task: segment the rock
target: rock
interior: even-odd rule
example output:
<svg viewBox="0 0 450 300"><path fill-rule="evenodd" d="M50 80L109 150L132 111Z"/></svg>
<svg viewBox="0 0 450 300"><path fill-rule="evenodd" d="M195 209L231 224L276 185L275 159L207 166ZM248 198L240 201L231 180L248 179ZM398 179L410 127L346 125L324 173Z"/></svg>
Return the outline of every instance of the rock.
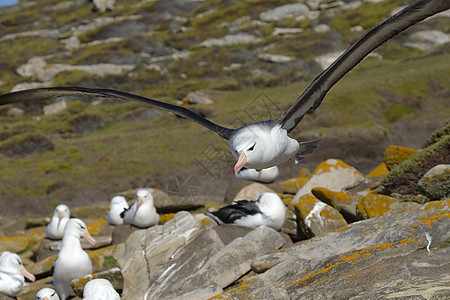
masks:
<svg viewBox="0 0 450 300"><path fill-rule="evenodd" d="M311 195L305 195L290 203L289 208L294 208L297 219L297 229L302 231L297 234L298 238L302 236L309 238L315 236L320 236L325 234L328 232L334 232L348 225L347 223L341 214L337 210L321 201Z"/></svg>
<svg viewBox="0 0 450 300"><path fill-rule="evenodd" d="M97 11L102 12L109 11L113 11L116 0L93 0L94 7Z"/></svg>
<svg viewBox="0 0 450 300"><path fill-rule="evenodd" d="M46 105L43 107L43 111L44 115L51 115L60 113L66 110L67 108L67 102L64 100L60 100L62 101L55 102L51 104Z"/></svg>
<svg viewBox="0 0 450 300"><path fill-rule="evenodd" d="M413 33L409 35L407 41L403 43L403 46L411 48L418 49L422 51L428 51L447 43L450 42L450 35L441 31L435 30L426 30L422 31L418 31Z"/></svg>
<svg viewBox="0 0 450 300"><path fill-rule="evenodd" d="M384 215L390 215L399 214L408 211L413 211L421 207L418 203L410 202L401 202L394 198L388 196L376 194L369 194L359 201L356 208L357 213L361 219L366 219L383 216Z"/></svg>
<svg viewBox="0 0 450 300"><path fill-rule="evenodd" d="M183 98L183 101L182 99L183 104L198 104L203 105L212 104L213 102L210 98L208 94L202 91L196 91L190 93Z"/></svg>
<svg viewBox="0 0 450 300"><path fill-rule="evenodd" d="M292 35L300 33L304 31L302 28L285 28L275 27L273 33L272 31L272 35L276 36L281 35Z"/></svg>
<svg viewBox="0 0 450 300"><path fill-rule="evenodd" d="M354 187L365 180L364 176L358 171L352 167L337 159L328 159L318 165L314 171L312 176L304 186L298 191L293 199L295 201L305 195L310 194L312 189L316 187L323 187L333 191L342 191L349 188Z"/></svg>
<svg viewBox="0 0 450 300"><path fill-rule="evenodd" d="M324 70L334 62L343 52L341 51L336 51L334 52L321 55L320 55L314 58L314 61L320 65L323 70Z"/></svg>
<svg viewBox="0 0 450 300"><path fill-rule="evenodd" d="M450 238L448 215L450 211L450 200L444 201L430 202L415 211L393 216L386 216L353 223L339 231L298 243L293 247L259 257L257 261L272 261L273 267L258 275L251 277L240 285L227 290L215 298L232 299L266 299L267 292L273 288L282 288L292 298L316 299L319 294L324 299L334 298L345 299L366 299L369 293L376 299L389 297L389 292L397 293L399 298L404 290L419 295L423 290L431 295L441 295L439 299L444 299L443 294L448 288L449 279L447 275L449 264L444 255L448 255L448 249L433 250L429 253L424 249L428 243L425 233L432 238L431 250ZM420 291L414 291L413 287L416 283L420 285ZM383 297L378 297L377 291L382 293Z"/></svg>
<svg viewBox="0 0 450 300"><path fill-rule="evenodd" d="M301 16L306 16L309 12L309 8L305 4L301 3L297 3L295 4L289 4L283 5L273 9L260 13L259 18L263 21L269 22L272 21L278 21L290 18Z"/></svg>
<svg viewBox="0 0 450 300"><path fill-rule="evenodd" d="M25 250L28 246L30 242L27 237L21 236L0 236L0 252L5 251L7 251L15 253L20 253Z"/></svg>
<svg viewBox="0 0 450 300"><path fill-rule="evenodd" d="M314 27L314 32L318 33L322 33L329 32L331 29L328 25L324 24L320 24Z"/></svg>
<svg viewBox="0 0 450 300"><path fill-rule="evenodd" d="M134 69L134 65L121 64L123 65L115 64L103 64L81 65L57 64L53 64L47 65L46 61L41 57L31 57L27 63L18 67L16 71L20 76L33 78L32 79L44 82L52 81L54 76L65 71L82 71L96 76L115 75L122 75Z"/></svg>
<svg viewBox="0 0 450 300"><path fill-rule="evenodd" d="M291 56L282 55L265 53L261 53L257 55L258 59L269 62L276 63L282 63L289 62L295 60L295 58Z"/></svg>
<svg viewBox="0 0 450 300"><path fill-rule="evenodd" d="M214 38L208 39L202 42L199 46L208 47L212 47L216 46L220 47L225 46L229 46L241 44L247 44L258 43L263 40L262 39L250 34L244 33L240 33L238 34L226 35L222 38L220 39Z"/></svg>
<svg viewBox="0 0 450 300"><path fill-rule="evenodd" d="M6 115L9 116L15 117L22 116L26 113L25 112L24 110L17 107L12 107L8 109Z"/></svg>
<svg viewBox="0 0 450 300"><path fill-rule="evenodd" d="M264 185L260 183L253 183L247 186L246 186L239 191L234 198L233 202L236 202L240 200L257 200L262 193L268 192L275 193L273 190Z"/></svg>
<svg viewBox="0 0 450 300"><path fill-rule="evenodd" d="M204 263L199 270L180 282L173 286L173 290L183 289L187 288L188 292L193 287L209 286L207 285L215 284L222 288L226 287L232 283L237 279L250 270L250 262L255 256L267 253L275 250L281 247L286 241L276 231L268 227L261 226L253 230L244 237L236 239L225 247Z"/></svg>
<svg viewBox="0 0 450 300"><path fill-rule="evenodd" d="M379 165L373 170L368 174L364 177L369 178L381 177L387 175L389 171L385 163L384 162Z"/></svg>
<svg viewBox="0 0 450 300"><path fill-rule="evenodd" d="M384 153L384 161L388 170L391 170L397 165L401 162L409 158L418 151L415 150L407 147L399 146L392 146L394 145L387 147Z"/></svg>
<svg viewBox="0 0 450 300"><path fill-rule="evenodd" d="M115 256L124 277L124 286L122 295L123 299L142 299L145 292L154 299L153 295L162 295L166 291L172 290L173 284L172 280L179 281L191 272L180 268L194 268L219 251L224 245L216 233L210 230L215 225L204 215L193 216L187 212L182 211L176 214L174 218L163 225L159 225L143 230L138 230L131 234L124 244L119 244Z"/></svg>
<svg viewBox="0 0 450 300"><path fill-rule="evenodd" d="M30 273L34 274L36 277L40 278L51 275L52 268L55 261L57 257L57 253L47 257L41 260L40 260L33 264L28 266L27 267Z"/></svg>
<svg viewBox="0 0 450 300"><path fill-rule="evenodd" d="M283 193L294 194L296 194L300 188L304 186L307 181L308 181L312 174L310 173L308 169L304 168L300 169L300 173L299 177L285 180L285 181L280 182L280 184L282 188Z"/></svg>
<svg viewBox="0 0 450 300"><path fill-rule="evenodd" d="M450 198L450 164L440 164L435 166L426 172L424 176L419 180L418 185L419 190L425 195L431 199L436 200Z"/></svg>
<svg viewBox="0 0 450 300"><path fill-rule="evenodd" d="M339 211L348 223L354 222L360 220L358 216L356 211L356 207L358 203L363 197L359 196L350 195L343 192L335 192L325 188L319 187L312 189L312 193L316 198L325 203L331 206Z"/></svg>
<svg viewBox="0 0 450 300"><path fill-rule="evenodd" d="M105 271L112 268L117 266L117 262L114 258L113 255L117 249L117 246L107 246L109 247L104 247L99 249L88 252L88 254L91 260L93 268L93 272L98 272Z"/></svg>

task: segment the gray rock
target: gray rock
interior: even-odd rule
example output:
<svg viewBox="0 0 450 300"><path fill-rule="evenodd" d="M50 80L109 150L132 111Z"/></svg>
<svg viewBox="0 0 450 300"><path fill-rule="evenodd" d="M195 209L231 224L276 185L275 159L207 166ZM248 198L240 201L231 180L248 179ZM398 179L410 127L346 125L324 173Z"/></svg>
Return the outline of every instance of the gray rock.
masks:
<svg viewBox="0 0 450 300"><path fill-rule="evenodd" d="M265 53L261 53L256 56L259 58L259 59L264 61L276 63L282 63L289 62L295 60L295 58L291 56L282 55Z"/></svg>
<svg viewBox="0 0 450 300"><path fill-rule="evenodd" d="M270 10L265 12L260 13L260 19L263 21L278 21L283 20L289 18L300 16L304 16L308 14L309 10L308 6L302 3L298 3L294 4L287 4Z"/></svg>
<svg viewBox="0 0 450 300"><path fill-rule="evenodd" d="M407 41L403 45L410 48L418 49L422 51L426 51L430 50L447 43L450 42L450 35L441 31L435 30L425 30L423 31L418 31L409 35Z"/></svg>
<svg viewBox="0 0 450 300"><path fill-rule="evenodd" d="M63 100L50 104L46 105L43 107L43 111L44 115L51 115L60 113L65 110L67 109L67 104L65 100Z"/></svg>
<svg viewBox="0 0 450 300"><path fill-rule="evenodd" d="M394 293L407 299L408 293L414 293L413 285L420 282L421 290L431 296L435 295L438 299L442 299L442 293L448 293L448 285L450 277L447 270L449 265L448 260L444 258L448 251L434 250L439 244L450 240L450 225L447 218L450 211L450 201L446 201L430 202L414 212L393 216L387 216L350 224L346 229L320 237L316 237L304 242L300 242L293 247L257 258L252 265L256 268L269 263L275 266L243 283L242 287L236 287L221 295L225 298L242 299L246 298L263 299L269 289L276 287L286 290L291 299L357 299L370 298L367 294L374 295L383 294L385 298L380 297L375 299L387 299L390 293ZM431 239L431 252L427 253L425 248Z"/></svg>
<svg viewBox="0 0 450 300"><path fill-rule="evenodd" d="M26 113L25 112L23 109L16 107L13 107L9 108L6 114L8 115L6 116L22 116Z"/></svg>
<svg viewBox="0 0 450 300"><path fill-rule="evenodd" d="M208 94L202 91L196 91L188 94L183 100L184 103L185 101L190 104L212 104L213 102L210 98Z"/></svg>
<svg viewBox="0 0 450 300"><path fill-rule="evenodd" d="M238 34L227 35L222 38L219 39L215 38L208 39L199 44L201 45L200 46L206 47L223 46L228 46L240 44L246 44L257 43L263 40L251 34L244 33L240 33Z"/></svg>
<svg viewBox="0 0 450 300"><path fill-rule="evenodd" d="M441 199L450 198L450 164L441 164L435 166L426 172L424 176L419 180L418 185L419 190L425 195L431 199L437 200Z"/></svg>
<svg viewBox="0 0 450 300"><path fill-rule="evenodd" d="M116 0L93 0L94 5L95 9L101 12L104 12L108 10L110 11L114 10L114 7Z"/></svg>
<svg viewBox="0 0 450 300"><path fill-rule="evenodd" d="M324 24L320 24L314 27L314 32L318 33L322 33L329 32L331 29L328 25Z"/></svg>

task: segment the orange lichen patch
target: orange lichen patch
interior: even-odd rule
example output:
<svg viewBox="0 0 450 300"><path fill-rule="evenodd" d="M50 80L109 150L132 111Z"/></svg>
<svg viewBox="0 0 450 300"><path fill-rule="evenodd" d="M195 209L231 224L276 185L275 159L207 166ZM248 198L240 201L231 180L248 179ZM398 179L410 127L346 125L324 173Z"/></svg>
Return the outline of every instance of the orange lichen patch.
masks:
<svg viewBox="0 0 450 300"><path fill-rule="evenodd" d="M436 201L432 201L425 204L423 208L425 212L429 212L432 208L433 209L436 211L441 211L444 207L450 208L450 199L443 199L445 200Z"/></svg>
<svg viewBox="0 0 450 300"><path fill-rule="evenodd" d="M161 225L167 222L168 221L172 220L175 215L175 213L169 213L161 215L159 220L158 223L160 225Z"/></svg>
<svg viewBox="0 0 450 300"><path fill-rule="evenodd" d="M46 237L45 231L45 227L37 227L28 230L27 229L25 234L28 239L32 242L37 242L41 240Z"/></svg>
<svg viewBox="0 0 450 300"><path fill-rule="evenodd" d="M292 196L289 195L288 197L286 194L278 194L282 200L285 205L289 205L289 204L292 200Z"/></svg>
<svg viewBox="0 0 450 300"><path fill-rule="evenodd" d="M280 184L282 188L283 193L293 194L297 193L298 190L306 184L307 180L308 182L309 177L305 178L306 177L297 177L299 178L294 178L288 179L284 181L280 182Z"/></svg>
<svg viewBox="0 0 450 300"><path fill-rule="evenodd" d="M401 162L409 158L418 151L415 150L407 147L390 145L385 151L384 154L384 161L388 170L391 170L397 165Z"/></svg>
<svg viewBox="0 0 450 300"><path fill-rule="evenodd" d="M356 199L362 199L362 197L360 196L355 196L347 194L343 192L338 192L330 190L326 188L321 187L317 187L312 189L312 193L320 200L336 208L342 205L349 205L353 203L355 198Z"/></svg>
<svg viewBox="0 0 450 300"><path fill-rule="evenodd" d="M0 239L0 252L3 251L8 251L12 252L19 253L25 250L28 246L30 242L29 239L24 236L1 236Z"/></svg>
<svg viewBox="0 0 450 300"><path fill-rule="evenodd" d="M105 219L86 219L85 221L88 230L91 235L97 235L101 233L105 228L105 227L109 225Z"/></svg>
<svg viewBox="0 0 450 300"><path fill-rule="evenodd" d="M384 162L379 165L367 175L366 174L366 178L371 178L383 176L387 175L389 171L385 163Z"/></svg>
<svg viewBox="0 0 450 300"><path fill-rule="evenodd" d="M27 270L32 273L32 274L37 275L48 272L50 271L57 257L57 254L55 254L51 256L39 261L34 264L27 266Z"/></svg>
<svg viewBox="0 0 450 300"><path fill-rule="evenodd" d="M317 280L318 278L318 277L324 274L325 274L336 267L342 263L336 263L334 264L328 265L324 268L315 272L310 273L301 279L294 282L294 286L297 286L306 282L308 282L312 280L317 277L317 279L314 280Z"/></svg>
<svg viewBox="0 0 450 300"><path fill-rule="evenodd" d="M240 285L223 293L219 295L214 296L207 299L228 299L228 296L226 295L233 294L243 294L248 292L247 290L251 285L252 280L250 280L245 283L243 283Z"/></svg>
<svg viewBox="0 0 450 300"><path fill-rule="evenodd" d="M377 194L370 194L365 196L362 200L358 202L357 206L357 210L364 219L366 219L383 216L388 211L390 206L397 201L393 198L388 196Z"/></svg>

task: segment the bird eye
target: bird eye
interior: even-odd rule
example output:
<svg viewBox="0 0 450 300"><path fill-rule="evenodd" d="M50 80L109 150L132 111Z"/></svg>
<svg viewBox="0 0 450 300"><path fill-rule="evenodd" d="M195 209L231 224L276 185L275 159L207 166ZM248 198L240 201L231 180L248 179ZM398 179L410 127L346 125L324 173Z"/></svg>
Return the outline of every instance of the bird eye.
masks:
<svg viewBox="0 0 450 300"><path fill-rule="evenodd" d="M256 143L247 150L252 151L253 151L256 144Z"/></svg>
<svg viewBox="0 0 450 300"><path fill-rule="evenodd" d="M56 292L56 290L51 296L53 296L51 297L55 296Z"/></svg>

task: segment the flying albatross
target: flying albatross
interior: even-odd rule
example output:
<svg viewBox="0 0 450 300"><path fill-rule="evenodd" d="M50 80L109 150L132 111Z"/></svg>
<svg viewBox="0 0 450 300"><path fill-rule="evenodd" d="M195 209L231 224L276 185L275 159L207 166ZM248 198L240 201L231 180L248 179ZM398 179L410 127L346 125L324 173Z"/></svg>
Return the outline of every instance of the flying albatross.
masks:
<svg viewBox="0 0 450 300"><path fill-rule="evenodd" d="M278 165L293 158L296 163L301 160L301 156L313 152L316 148L321 139L304 142L299 142L287 136L298 124L306 113L316 109L320 104L329 90L347 73L359 63L362 59L376 48L400 32L432 15L450 8L450 0L420 0L411 4L401 11L378 24L370 29L363 35L336 60L314 80L289 109L276 119L254 123L235 129L226 128L214 123L183 107L169 104L140 96L120 91L109 89L74 87L57 87L26 90L7 94L0 96L0 105L11 103L38 101L64 96L93 96L103 98L114 98L141 102L173 113L191 120L215 132L223 138L229 141L229 148L237 161L234 167L235 175L244 167L259 170Z"/></svg>

